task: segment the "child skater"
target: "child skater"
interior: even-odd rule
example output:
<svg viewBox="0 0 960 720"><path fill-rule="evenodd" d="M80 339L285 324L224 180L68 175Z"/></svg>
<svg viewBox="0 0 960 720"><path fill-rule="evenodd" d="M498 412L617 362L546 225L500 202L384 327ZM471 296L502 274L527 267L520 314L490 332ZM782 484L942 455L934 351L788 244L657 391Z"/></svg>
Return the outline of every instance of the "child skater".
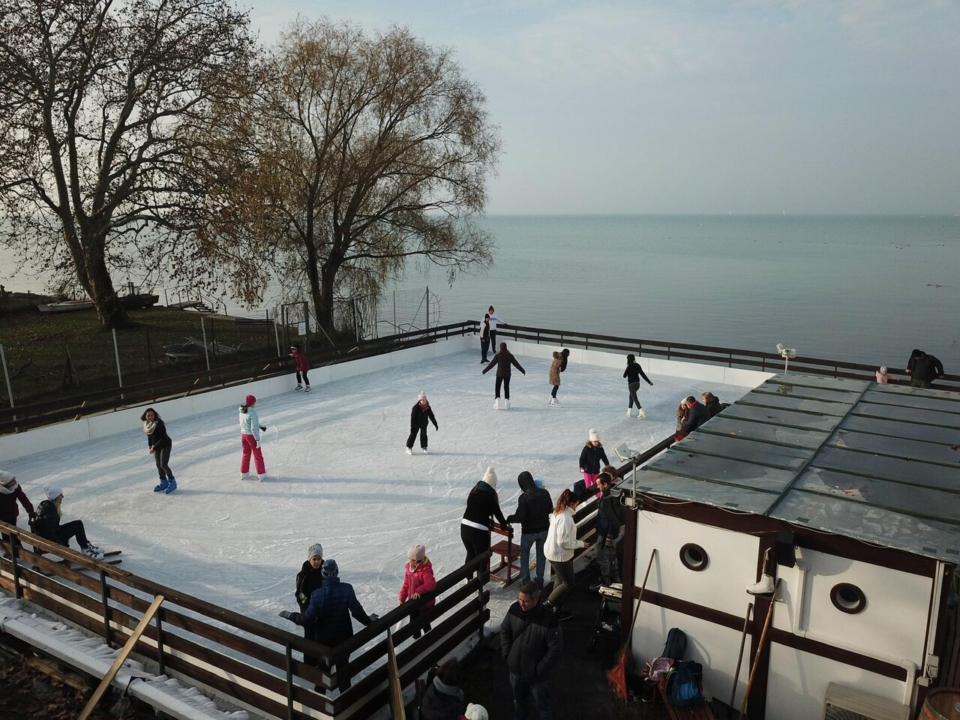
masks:
<svg viewBox="0 0 960 720"><path fill-rule="evenodd" d="M399 603L402 604L407 601L419 599L421 595L429 593L437 589L431 561L425 556L425 545L417 544L409 549L407 553L408 562L405 567L405 573L403 583L399 595ZM422 611L430 610L435 604L435 599L431 599L420 608L411 611L410 618L411 623L415 622L419 617ZM430 623L425 623L422 632L429 632L431 628ZM415 630L413 637L419 638L422 630Z"/></svg>
<svg viewBox="0 0 960 720"><path fill-rule="evenodd" d="M84 554L94 559L102 559L104 555L100 548L91 544L85 534L85 529L82 520L74 520L61 525L61 505L63 498L63 492L60 487L53 485L44 485L44 491L46 499L40 503L37 513L37 520L35 524L35 533L48 540L62 545L69 546L69 540L75 537Z"/></svg>
<svg viewBox="0 0 960 720"><path fill-rule="evenodd" d="M601 461L603 465L608 465L609 461L606 455L596 430L591 428L588 434L588 440L581 452L579 460L580 471L582 473L585 485L588 490L596 484L596 480L600 473Z"/></svg>
<svg viewBox="0 0 960 720"><path fill-rule="evenodd" d="M241 434L242 450L242 456L240 469L241 473L241 480L246 479L249 474L251 453L254 458L259 479L263 481L266 475L265 465L260 444L261 431L266 429L265 425L261 427L257 411L253 408L257 399L252 395L247 395L244 404L239 407L239 422Z"/></svg>
<svg viewBox="0 0 960 720"><path fill-rule="evenodd" d="M436 430L438 430L438 424L425 393L421 391L418 397L418 401L412 408L410 425L411 429L406 444L406 453L411 456L414 442L418 434L420 435L420 443L423 454L428 454L428 439L427 434L428 422L432 422Z"/></svg>
<svg viewBox="0 0 960 720"><path fill-rule="evenodd" d="M295 388L296 391L304 390L304 392L311 392L310 382L307 375L310 367L310 363L308 358L300 345L294 345L291 349L291 356L295 361L297 385Z"/></svg>
<svg viewBox="0 0 960 720"><path fill-rule="evenodd" d="M148 444L148 452L153 455L159 475L160 483L154 488L154 492L162 492L169 494L177 489L177 483L168 464L172 448L172 441L167 433L164 422L153 408L148 408L141 417L144 432L147 436Z"/></svg>
<svg viewBox="0 0 960 720"><path fill-rule="evenodd" d="M549 372L548 381L552 386L551 399L549 404L556 407L560 407L560 403L556 396L561 383L560 374L565 371L570 351L566 348L559 352L554 351L552 355L553 359Z"/></svg>

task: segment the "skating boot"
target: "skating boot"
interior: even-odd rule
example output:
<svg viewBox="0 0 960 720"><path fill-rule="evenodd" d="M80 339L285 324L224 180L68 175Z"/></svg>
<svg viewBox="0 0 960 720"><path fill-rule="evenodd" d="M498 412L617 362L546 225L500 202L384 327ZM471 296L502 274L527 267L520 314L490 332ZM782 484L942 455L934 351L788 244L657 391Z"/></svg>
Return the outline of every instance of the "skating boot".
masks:
<svg viewBox="0 0 960 720"><path fill-rule="evenodd" d="M498 410L501 409L501 405L500 400L499 398L495 400L493 407Z"/></svg>
<svg viewBox="0 0 960 720"><path fill-rule="evenodd" d="M311 388L310 386L306 386L304 389L304 392L307 393L311 392Z"/></svg>
<svg viewBox="0 0 960 720"><path fill-rule="evenodd" d="M641 419L645 418L645 413L643 409L641 408L638 412L637 419Z"/></svg>
<svg viewBox="0 0 960 720"><path fill-rule="evenodd" d="M769 574L763 573L760 581L754 584L747 586L746 591L752 595L768 595L773 593L775 589L775 585L773 577Z"/></svg>
<svg viewBox="0 0 960 720"><path fill-rule="evenodd" d="M295 387L295 391L299 391L303 390L303 386L300 384L299 384Z"/></svg>
<svg viewBox="0 0 960 720"><path fill-rule="evenodd" d="M166 492L169 482L167 479L161 479L160 483L154 488L154 492Z"/></svg>
<svg viewBox="0 0 960 720"><path fill-rule="evenodd" d="M177 483L175 478L170 478L167 486L164 491L167 495L173 492L177 489Z"/></svg>
<svg viewBox="0 0 960 720"><path fill-rule="evenodd" d="M504 407L505 409L509 409L511 406L510 401L509 399L505 399L504 402Z"/></svg>
<svg viewBox="0 0 960 720"><path fill-rule="evenodd" d="M406 448L406 454L409 455L413 456L412 448L408 448L410 447Z"/></svg>
<svg viewBox="0 0 960 720"><path fill-rule="evenodd" d="M551 397L549 401L549 405L553 406L557 405L557 401L555 397Z"/></svg>
<svg viewBox="0 0 960 720"><path fill-rule="evenodd" d="M628 407L626 411L626 417L630 418L631 416L632 418L632 409Z"/></svg>
<svg viewBox="0 0 960 720"><path fill-rule="evenodd" d="M89 557L93 559L101 560L104 556L102 550L98 547L93 545L89 545L81 550L82 552Z"/></svg>
<svg viewBox="0 0 960 720"><path fill-rule="evenodd" d="M424 455L428 454L428 450L425 446L423 449L422 447L422 452Z"/></svg>
<svg viewBox="0 0 960 720"><path fill-rule="evenodd" d="M553 404L556 407L561 407L561 404L559 400L555 398Z"/></svg>

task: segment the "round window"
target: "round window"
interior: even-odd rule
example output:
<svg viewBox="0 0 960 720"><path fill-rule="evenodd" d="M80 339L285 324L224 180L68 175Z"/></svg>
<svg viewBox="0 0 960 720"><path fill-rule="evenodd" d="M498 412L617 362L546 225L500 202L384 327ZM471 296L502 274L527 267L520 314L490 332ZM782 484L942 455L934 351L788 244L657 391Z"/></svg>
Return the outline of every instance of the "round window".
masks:
<svg viewBox="0 0 960 720"><path fill-rule="evenodd" d="M852 584L846 583L840 583L833 587L830 594L831 600L835 607L844 613L855 614L862 612L866 604L866 599L862 590L858 587Z"/></svg>
<svg viewBox="0 0 960 720"><path fill-rule="evenodd" d="M681 547L680 552L680 559L683 565L687 568L694 571L701 571L707 568L709 560L707 553L700 545L689 543Z"/></svg>

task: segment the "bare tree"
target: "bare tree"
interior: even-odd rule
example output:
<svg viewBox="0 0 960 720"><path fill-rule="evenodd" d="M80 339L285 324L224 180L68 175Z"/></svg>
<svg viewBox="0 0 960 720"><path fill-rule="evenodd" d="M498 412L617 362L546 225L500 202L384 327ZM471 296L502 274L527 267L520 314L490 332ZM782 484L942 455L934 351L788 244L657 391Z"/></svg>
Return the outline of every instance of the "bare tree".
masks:
<svg viewBox="0 0 960 720"><path fill-rule="evenodd" d="M185 159L202 151L191 143L201 136L196 127L212 119L207 109L212 102L236 95L256 50L246 17L224 0L0 0L0 197L7 221L0 229L0 240L17 248L41 270L73 273L96 307L102 326L117 327L129 322L114 287L111 270L166 268L189 276L192 253L186 244L192 236L185 222L202 202L206 187Z"/></svg>
<svg viewBox="0 0 960 720"><path fill-rule="evenodd" d="M272 258L288 280L309 288L320 326L330 331L335 297L364 293L380 294L385 282L399 273L408 257L421 256L449 269L451 282L456 272L470 266L483 267L491 262L492 239L473 220L485 208L485 179L493 170L500 147L497 129L489 121L482 92L464 74L448 50L434 49L400 28L370 38L354 26L321 21L313 23L300 19L282 39L272 57L268 77L252 106L217 113L234 120L218 124L226 155L249 159L238 164L218 192L210 194L218 206L205 214L213 220L204 234L210 254L239 277L262 279L264 257Z"/></svg>

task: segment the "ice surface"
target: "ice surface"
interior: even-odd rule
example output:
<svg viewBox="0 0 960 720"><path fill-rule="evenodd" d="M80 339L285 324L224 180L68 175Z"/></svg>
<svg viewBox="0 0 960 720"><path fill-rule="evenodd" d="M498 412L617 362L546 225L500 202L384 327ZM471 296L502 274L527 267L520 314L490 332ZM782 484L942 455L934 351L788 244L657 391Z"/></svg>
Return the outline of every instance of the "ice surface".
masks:
<svg viewBox="0 0 960 720"><path fill-rule="evenodd" d="M152 492L158 478L140 427L118 436L3 463L3 469L14 472L35 505L43 499L42 484L51 482L64 488L63 520L82 518L91 541L105 549L124 549L123 569L282 628L297 629L276 615L281 609L295 610L294 581L312 543L321 542L326 556L337 559L343 581L353 584L366 611L382 614L396 606L408 546L423 542L438 578L458 568L465 558L458 530L467 494L489 465L497 470L500 502L506 516L516 510L518 472L528 470L554 494L578 480L578 457L590 427L597 429L609 457L620 442L638 450L649 447L675 431L675 410L682 397L708 390L731 403L750 389L651 374L654 385L640 388L647 419L626 418L627 388L620 370L572 363L562 377L559 408L549 407L548 361L519 357L528 374L513 373L511 410L493 409L494 372L482 376L477 352L464 352L314 387L313 393L292 392L258 402L261 422L271 428L262 441L269 481L240 481L238 413L233 408L169 423L168 431L174 441L170 464L180 487L171 496ZM430 427L430 455L404 453L411 409L421 389L426 392L439 422L439 432ZM517 589L491 586L491 622L497 626Z"/></svg>

